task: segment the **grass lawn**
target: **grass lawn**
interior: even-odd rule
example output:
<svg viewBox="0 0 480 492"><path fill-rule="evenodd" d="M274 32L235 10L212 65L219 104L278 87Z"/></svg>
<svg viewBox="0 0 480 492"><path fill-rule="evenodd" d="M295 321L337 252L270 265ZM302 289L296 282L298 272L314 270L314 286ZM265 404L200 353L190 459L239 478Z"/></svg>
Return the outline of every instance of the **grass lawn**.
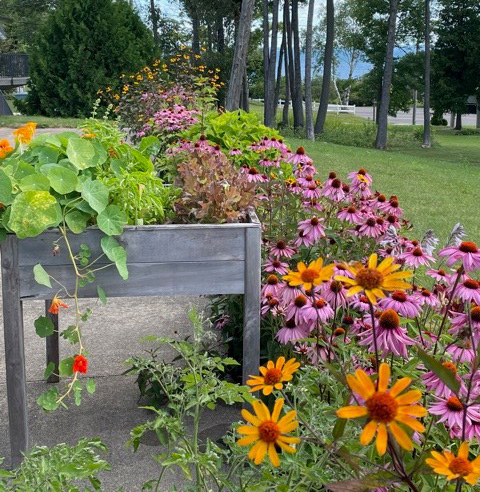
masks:
<svg viewBox="0 0 480 492"><path fill-rule="evenodd" d="M437 133L435 146L430 149L423 149L419 146L386 152L370 149L345 146L321 142L312 142L304 139L290 138L288 140L292 147L304 146L309 156L313 158L322 180L329 171L336 171L345 179L348 172L364 167L373 175L374 189L385 193L398 195L401 205L405 210L405 214L413 223L415 236L419 237L428 229L433 228L443 243L455 224L459 221L464 225L469 236L473 240L480 241L479 198L480 172L480 135L468 136L456 135L446 130Z"/></svg>
<svg viewBox="0 0 480 492"><path fill-rule="evenodd" d="M53 118L41 116L17 116L0 116L0 127L18 128L19 127L30 121L36 122L39 128L56 128L60 127L75 128L84 121L84 119L70 118Z"/></svg>

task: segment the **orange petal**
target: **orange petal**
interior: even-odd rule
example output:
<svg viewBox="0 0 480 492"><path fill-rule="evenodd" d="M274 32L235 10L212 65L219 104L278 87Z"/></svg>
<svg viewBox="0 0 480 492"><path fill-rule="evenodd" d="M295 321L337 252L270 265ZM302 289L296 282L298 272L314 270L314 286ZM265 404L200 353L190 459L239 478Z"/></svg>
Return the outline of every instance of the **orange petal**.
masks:
<svg viewBox="0 0 480 492"><path fill-rule="evenodd" d="M365 426L360 436L360 443L363 445L367 445L370 443L374 436L377 429L377 422L376 422L372 420Z"/></svg>
<svg viewBox="0 0 480 492"><path fill-rule="evenodd" d="M367 410L365 407L357 406L346 406L348 407L343 407L339 409L338 409L336 413L337 417L346 419L351 418L357 418L362 417L367 415Z"/></svg>
<svg viewBox="0 0 480 492"><path fill-rule="evenodd" d="M418 401L422 398L422 394L420 390L411 390L406 393L402 395L396 397L395 400L399 405L406 405L417 402Z"/></svg>
<svg viewBox="0 0 480 492"><path fill-rule="evenodd" d="M392 387L389 393L394 398L407 388L411 383L411 378L405 377L396 381L394 385Z"/></svg>
<svg viewBox="0 0 480 492"><path fill-rule="evenodd" d="M382 456L385 454L387 446L387 438L388 440L387 430L385 424L382 423L378 425L376 443L376 448L379 455Z"/></svg>
<svg viewBox="0 0 480 492"><path fill-rule="evenodd" d="M394 421L389 423L389 428L399 445L403 448L409 451L413 450L413 443L405 431Z"/></svg>
<svg viewBox="0 0 480 492"><path fill-rule="evenodd" d="M390 366L386 363L381 363L380 366L378 374L378 391L380 392L384 392L387 390L391 371L390 370Z"/></svg>

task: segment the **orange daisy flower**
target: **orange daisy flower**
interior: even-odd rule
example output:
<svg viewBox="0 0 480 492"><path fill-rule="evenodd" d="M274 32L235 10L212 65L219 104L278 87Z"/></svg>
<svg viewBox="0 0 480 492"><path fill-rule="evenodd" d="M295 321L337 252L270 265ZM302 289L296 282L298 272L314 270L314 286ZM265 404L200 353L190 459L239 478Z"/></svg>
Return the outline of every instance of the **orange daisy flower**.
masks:
<svg viewBox="0 0 480 492"><path fill-rule="evenodd" d="M252 392L262 390L264 395L270 395L274 388L280 391L283 387L283 383L292 380L294 372L300 367L300 364L294 357L285 363L285 357L282 356L277 359L276 363L270 360L266 366L259 366L260 376L249 376L253 379L247 380L247 385L252 386L252 388L248 391Z"/></svg>
<svg viewBox="0 0 480 492"><path fill-rule="evenodd" d="M56 296L55 296L51 303L50 308L49 306L48 312L54 314L58 314L59 312L59 308L68 308L68 305L66 304L60 299Z"/></svg>
<svg viewBox="0 0 480 492"><path fill-rule="evenodd" d="M377 432L376 448L379 455L385 454L387 448L388 430L401 447L409 451L413 450L413 443L408 435L399 424L403 424L418 432L424 432L424 426L414 418L426 416L427 411L423 406L411 404L418 402L423 394L418 390L412 390L400 395L410 384L412 380L407 377L399 379L389 391L390 366L383 362L379 368L377 389L369 376L363 370L359 369L355 372L355 376L350 374L346 376L348 386L365 401L363 405L342 407L337 412L337 417L345 419L363 417L368 417L368 422L361 433L360 440L361 445L368 445Z"/></svg>
<svg viewBox="0 0 480 492"><path fill-rule="evenodd" d="M476 485L480 476L480 456L472 461L468 461L469 449L469 442L463 442L460 446L456 458L450 451L445 450L441 453L435 451L431 451L431 458L426 458L426 463L439 475L445 475L448 480L455 480L460 477L474 487Z"/></svg>
<svg viewBox="0 0 480 492"><path fill-rule="evenodd" d="M384 291L403 291L412 287L412 286L403 280L412 277L412 271L406 271L396 272L402 266L398 264L393 264L394 257L389 257L385 259L377 266L378 258L377 254L372 254L369 259L367 268L361 264L356 264L355 266L345 265L348 270L354 275L353 279L340 275L336 275L334 279L349 285L347 296L353 296L363 291L371 303L375 305L377 298L385 297Z"/></svg>
<svg viewBox="0 0 480 492"><path fill-rule="evenodd" d="M298 421L295 420L296 414L295 409L289 412L279 420L280 415L284 402L281 398L276 400L272 414L267 407L261 400L255 400L252 404L256 416L244 409L242 411L242 416L250 425L241 426L236 430L245 436L238 440L237 444L241 446L246 446L254 444L250 450L248 456L257 465L262 463L267 453L273 466L278 467L280 463L277 451L277 447L288 453L295 453L296 449L289 444L298 444L301 438L285 435L298 427Z"/></svg>
<svg viewBox="0 0 480 492"><path fill-rule="evenodd" d="M303 286L305 290L310 290L311 288L329 280L332 276L335 266L333 263L323 267L323 259L319 258L312 262L307 266L302 262L297 263L297 272L290 270L287 275L283 276L284 280L288 281L290 286Z"/></svg>

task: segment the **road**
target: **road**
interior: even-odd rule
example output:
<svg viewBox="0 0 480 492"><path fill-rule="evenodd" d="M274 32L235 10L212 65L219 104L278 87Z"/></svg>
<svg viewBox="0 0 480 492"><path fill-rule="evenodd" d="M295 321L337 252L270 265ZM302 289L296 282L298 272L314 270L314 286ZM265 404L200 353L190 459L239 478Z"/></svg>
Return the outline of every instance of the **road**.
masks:
<svg viewBox="0 0 480 492"><path fill-rule="evenodd" d="M396 117L389 116L388 120L390 124L401 125L412 125L412 112L411 110L408 112L398 112ZM356 115L364 118L372 120L373 118L373 107L356 107ZM476 114L470 114L468 115L463 115L462 120L463 125L476 125ZM416 125L423 125L423 108L419 108L417 110ZM450 123L450 114L446 114L444 117Z"/></svg>

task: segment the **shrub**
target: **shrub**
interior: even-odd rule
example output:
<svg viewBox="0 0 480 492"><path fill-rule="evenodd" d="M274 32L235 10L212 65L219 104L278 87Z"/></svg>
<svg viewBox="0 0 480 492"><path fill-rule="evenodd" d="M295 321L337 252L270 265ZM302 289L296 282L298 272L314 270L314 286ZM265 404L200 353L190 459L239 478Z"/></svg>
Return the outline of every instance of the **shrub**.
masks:
<svg viewBox="0 0 480 492"><path fill-rule="evenodd" d="M31 49L31 75L29 96L24 104L20 104L22 110L30 114L42 114L50 116L61 116L82 117L88 115L95 99L98 88L115 84L123 70L134 71L153 58L153 37L127 1L97 0L63 0L50 15Z"/></svg>

